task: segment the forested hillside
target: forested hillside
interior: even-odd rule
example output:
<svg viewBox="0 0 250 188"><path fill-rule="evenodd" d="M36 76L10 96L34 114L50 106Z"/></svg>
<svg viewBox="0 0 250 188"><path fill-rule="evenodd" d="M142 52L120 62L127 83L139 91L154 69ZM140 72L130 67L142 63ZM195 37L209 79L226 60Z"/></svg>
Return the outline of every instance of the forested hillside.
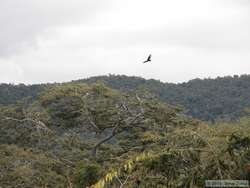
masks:
<svg viewBox="0 0 250 188"><path fill-rule="evenodd" d="M250 76L246 75L230 77L219 77L215 79L196 79L183 83L179 84L163 83L159 81L151 79L152 80L146 80L138 77L116 76L112 76L95 77L85 80L80 80L82 81L91 83L101 79L109 86L113 88L126 91L141 88L146 89L156 95L161 100L170 104L181 105L186 109L186 113L191 116L202 120L214 121L219 119L228 120L236 119L249 113L250 101Z"/></svg>
<svg viewBox="0 0 250 188"><path fill-rule="evenodd" d="M152 93L162 101L171 104L184 106L186 114L199 119L208 121L223 120L234 120L249 114L250 102L250 76L246 75L230 77L219 77L215 79L195 79L184 83L178 84L164 83L157 80L148 80L138 77L131 77L125 76L111 75L109 76L104 76L92 77L88 79L73 81L75 83L94 83L98 81L102 81L108 86L112 88L127 92L135 90L146 90ZM50 84L26 86L24 85L16 85L18 86L3 84L0 87L0 104L13 104L22 98L31 96L34 100L45 87L54 86Z"/></svg>
<svg viewBox="0 0 250 188"><path fill-rule="evenodd" d="M89 84L77 83L70 83L51 86L46 89L33 101L23 100L14 105L2 106L0 110L0 185L5 188L46 187L61 188L65 187L76 188L116 188L120 187L133 188L138 187L142 188L155 187L163 188L170 187L204 187L206 179L249 179L250 173L249 165L250 161L250 121L247 117L234 124L219 124L211 126L196 120L183 116L179 108L163 103L149 93L140 91L125 93L108 87L100 83Z"/></svg>
<svg viewBox="0 0 250 188"><path fill-rule="evenodd" d="M47 87L50 85L27 85L29 86L22 84L17 85L9 84L0 84L0 104L3 105L15 104L20 100L27 98L31 99L32 100L36 99L41 91L42 91Z"/></svg>

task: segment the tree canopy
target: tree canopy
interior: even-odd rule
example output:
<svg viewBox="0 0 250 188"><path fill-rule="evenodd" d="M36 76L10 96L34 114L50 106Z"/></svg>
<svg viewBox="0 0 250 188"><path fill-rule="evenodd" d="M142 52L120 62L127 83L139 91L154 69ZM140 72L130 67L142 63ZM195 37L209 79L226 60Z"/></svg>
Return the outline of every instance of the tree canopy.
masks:
<svg viewBox="0 0 250 188"><path fill-rule="evenodd" d="M144 89L151 93L156 97L163 102L174 105L181 105L185 110L185 114L201 120L209 121L224 120L236 120L250 113L250 104L249 100L250 96L250 75L220 77L213 79L195 79L188 82L178 84L166 83L151 79L149 81L139 77L131 77L120 75L110 75L108 76L103 76L93 77L86 79L72 81L72 83L87 83L92 84L100 81L109 87L123 92L130 93L128 92ZM19 101L24 99L28 102L38 99L41 93L49 88L59 86L62 84L53 84L31 85L27 86L22 84L18 85L4 84L0 84L0 104L3 105L15 104ZM69 101L74 99L68 99Z"/></svg>
<svg viewBox="0 0 250 188"><path fill-rule="evenodd" d="M73 82L46 87L36 98L22 100L15 104L0 106L0 185L6 187L90 187L94 188L139 187L203 187L205 179L246 179L250 174L247 168L250 162L249 156L250 140L249 118L242 119L238 122L209 125L184 115L180 108L164 103L153 94L144 88L124 92L111 88L100 82L90 84Z"/></svg>

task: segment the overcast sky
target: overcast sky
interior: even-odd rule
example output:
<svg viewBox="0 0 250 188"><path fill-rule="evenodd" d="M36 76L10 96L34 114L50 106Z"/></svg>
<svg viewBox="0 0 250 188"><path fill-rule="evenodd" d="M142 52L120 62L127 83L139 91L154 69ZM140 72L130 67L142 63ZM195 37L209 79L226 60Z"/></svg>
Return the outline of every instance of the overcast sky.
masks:
<svg viewBox="0 0 250 188"><path fill-rule="evenodd" d="M0 83L21 83L62 82L99 75L116 74L123 74L158 79L165 82L183 82L197 77L201 78L250 73L250 0L69 0L0 0ZM151 52L152 62L145 64L141 64Z"/></svg>

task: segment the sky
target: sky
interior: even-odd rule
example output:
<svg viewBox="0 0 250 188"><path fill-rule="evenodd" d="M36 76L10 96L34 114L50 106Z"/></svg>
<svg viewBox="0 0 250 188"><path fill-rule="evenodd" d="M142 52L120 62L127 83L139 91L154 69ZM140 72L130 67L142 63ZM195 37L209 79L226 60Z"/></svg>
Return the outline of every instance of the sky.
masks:
<svg viewBox="0 0 250 188"><path fill-rule="evenodd" d="M63 82L100 75L117 74L132 76L138 76L149 79L151 78L163 81L176 83L183 82L196 78L213 78L220 76L250 74L250 0L141 0L21 0L0 0L0 83L23 83L28 84L54 82ZM145 64L141 63L152 53L152 62Z"/></svg>

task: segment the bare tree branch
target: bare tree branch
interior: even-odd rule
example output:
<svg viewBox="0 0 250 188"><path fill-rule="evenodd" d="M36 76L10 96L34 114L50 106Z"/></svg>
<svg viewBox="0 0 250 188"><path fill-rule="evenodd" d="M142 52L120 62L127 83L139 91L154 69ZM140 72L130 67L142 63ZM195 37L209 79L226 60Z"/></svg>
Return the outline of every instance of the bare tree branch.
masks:
<svg viewBox="0 0 250 188"><path fill-rule="evenodd" d="M118 176L115 176L117 180L118 180L120 184L120 188L124 188L123 187L127 182L127 181L130 176L131 175L127 176L127 177L123 183Z"/></svg>
<svg viewBox="0 0 250 188"><path fill-rule="evenodd" d="M139 103L140 103L140 107L141 113L144 113L144 108L142 106L142 101L138 95L137 94L136 92L136 98Z"/></svg>
<svg viewBox="0 0 250 188"><path fill-rule="evenodd" d="M94 129L96 132L96 133L100 133L101 131L95 123L88 117L88 120L90 124Z"/></svg>
<svg viewBox="0 0 250 188"><path fill-rule="evenodd" d="M102 140L97 143L94 147L92 151L92 154L95 158L96 156L98 146L99 148L100 146L100 145L114 137L117 133L117 129L119 128L120 124L119 122L112 130L111 134Z"/></svg>
<svg viewBox="0 0 250 188"><path fill-rule="evenodd" d="M125 130L124 128L131 128L135 127L140 128L144 130L146 130L146 127L141 126L140 123L143 122L138 119L142 117L143 117L144 111L142 104L142 102L138 95L136 93L136 98L137 100L140 104L140 113L136 114L131 111L125 101L122 100L121 103L120 107L121 107L123 111L127 112L129 115L130 116L125 119L119 119L117 123L116 124L115 122L116 126L112 126L113 128L110 135L109 135L97 143L94 147L92 151L92 155L95 157L96 157L97 151L98 148L104 143L111 139L116 135L119 133L123 132ZM94 123L93 121L92 123L91 123L93 127L97 127ZM119 128L123 128L124 129L121 129L118 131Z"/></svg>
<svg viewBox="0 0 250 188"><path fill-rule="evenodd" d="M109 140L119 133L123 132L123 130L118 131L118 130L121 126L123 121L124 123L125 121L126 126L124 127L130 127L128 128L134 127L131 125L134 125L135 121L141 116L143 115L140 113L138 114L134 117L132 118L130 117L125 120L120 119L117 123L115 127L113 127L111 134L97 143L94 147L92 151L92 154L95 158L96 156L97 150L100 146L102 144Z"/></svg>

